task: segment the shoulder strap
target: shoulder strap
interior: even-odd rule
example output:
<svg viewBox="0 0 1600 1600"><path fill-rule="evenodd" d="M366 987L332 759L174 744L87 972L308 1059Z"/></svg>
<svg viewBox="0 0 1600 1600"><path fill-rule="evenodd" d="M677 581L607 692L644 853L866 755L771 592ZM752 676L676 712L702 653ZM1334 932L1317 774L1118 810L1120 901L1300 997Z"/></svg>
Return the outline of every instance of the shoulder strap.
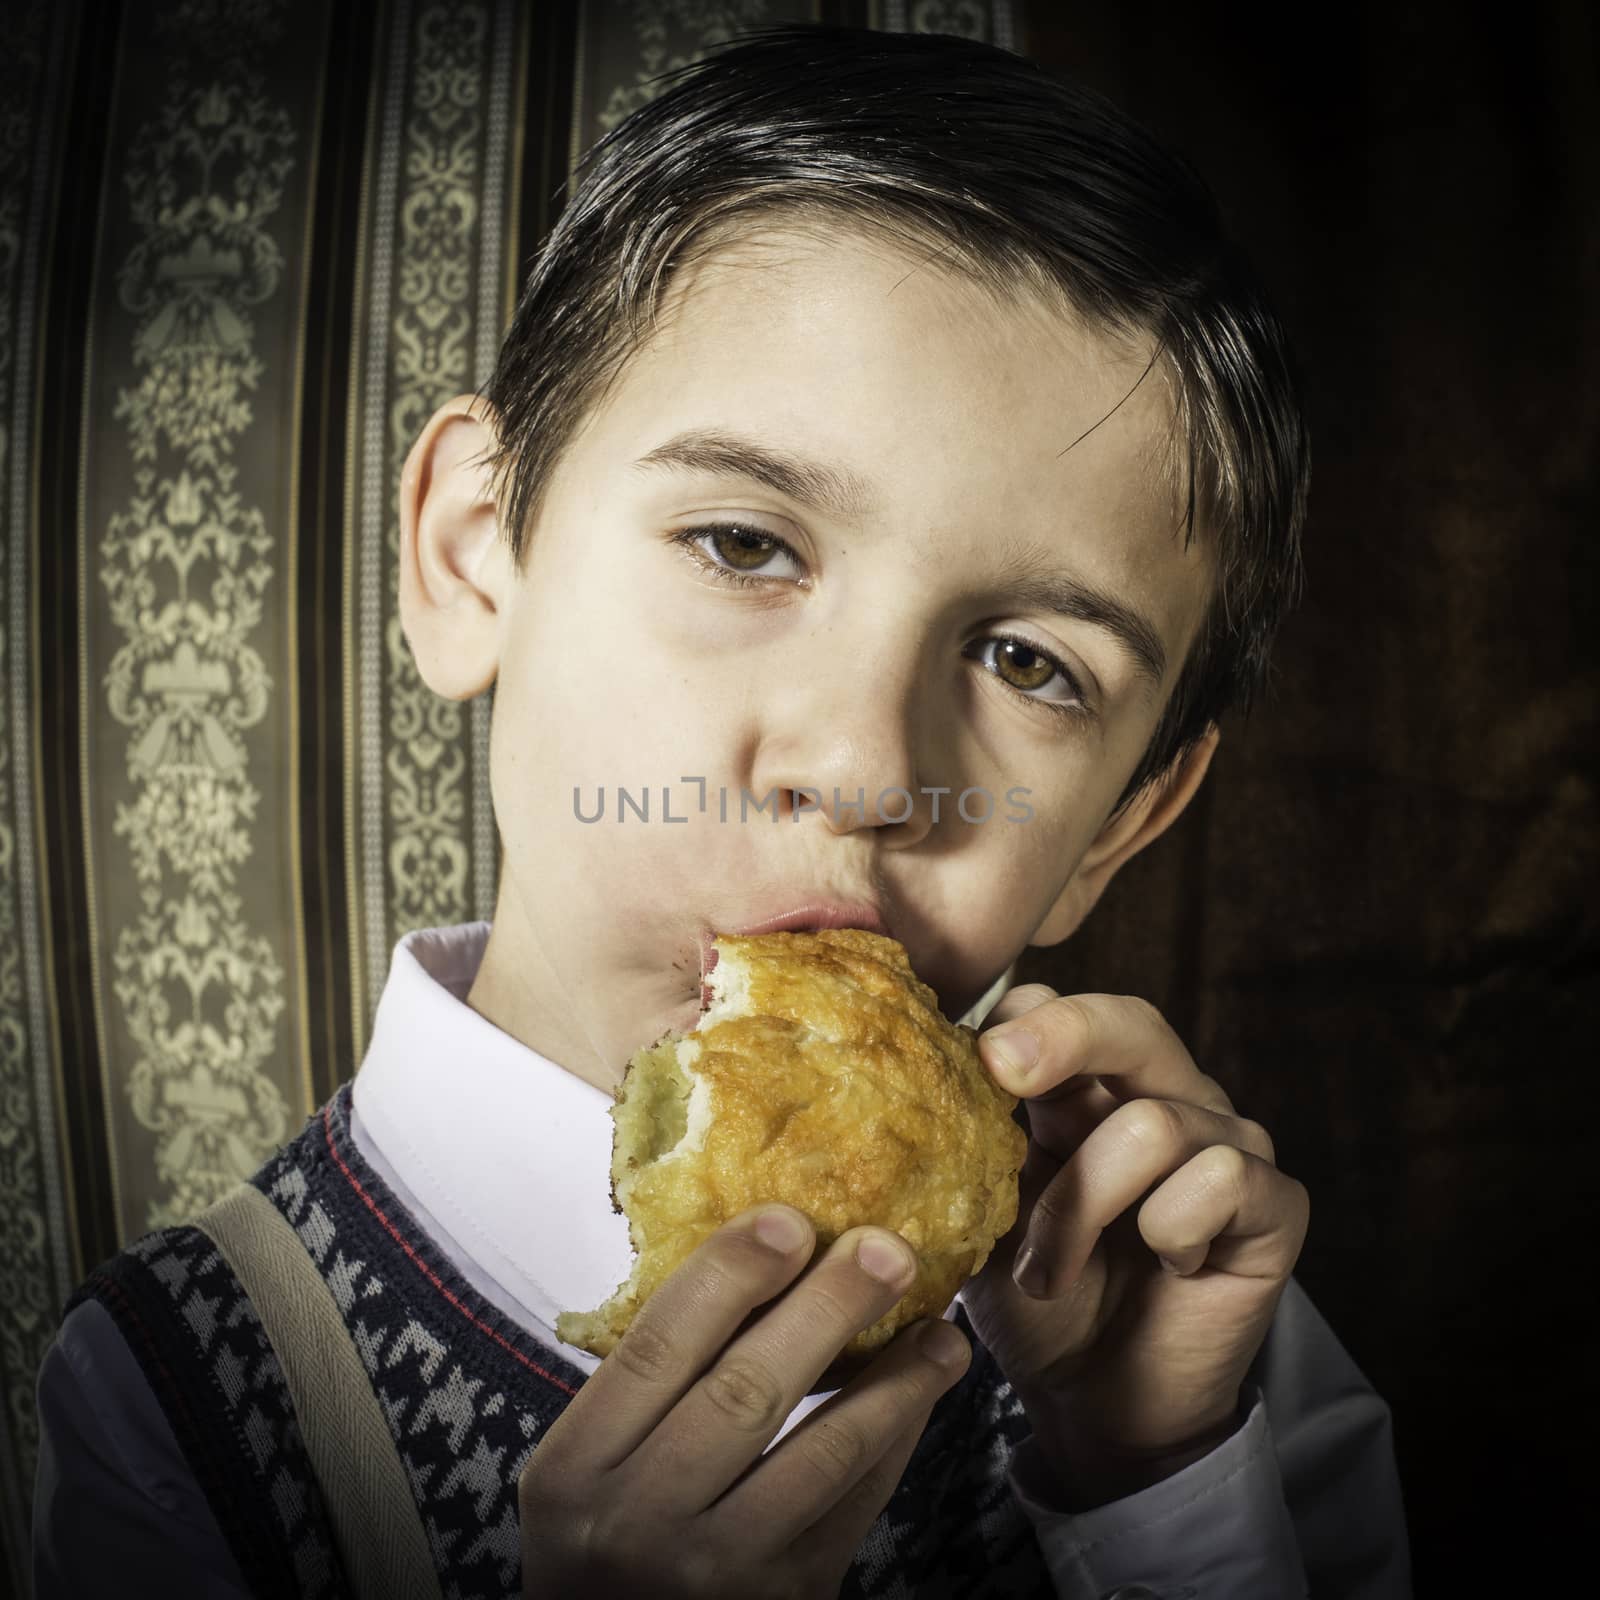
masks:
<svg viewBox="0 0 1600 1600"><path fill-rule="evenodd" d="M361 1600L441 1600L440 1586L421 1520L389 1427L333 1296L292 1225L257 1187L244 1181L194 1219L216 1244L249 1297L282 1368L308 1454L324 1496L343 1562Z"/></svg>

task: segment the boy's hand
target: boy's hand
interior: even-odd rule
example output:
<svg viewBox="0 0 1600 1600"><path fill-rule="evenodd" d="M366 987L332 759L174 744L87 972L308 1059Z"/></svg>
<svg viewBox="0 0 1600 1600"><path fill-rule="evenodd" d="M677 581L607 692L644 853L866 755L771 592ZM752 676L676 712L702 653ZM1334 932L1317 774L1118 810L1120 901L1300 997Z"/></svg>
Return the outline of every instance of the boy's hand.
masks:
<svg viewBox="0 0 1600 1600"><path fill-rule="evenodd" d="M1200 1072L1182 1043L1151 1005L1137 999L1104 995L1063 996L1034 983L1004 996L980 1036L980 1053L998 1084L1024 1100L1030 1131L1016 1224L963 1293L972 1324L1022 1399L1038 1443L1072 1509L1086 1509L1144 1488L1205 1454L1237 1427L1240 1383L1264 1336L1305 1238L1310 1204L1305 1186L1276 1169L1272 1141L1260 1125L1238 1116L1220 1085ZM1034 1035L1038 1056L1025 1071L1007 1063L994 1047L1018 1031Z"/></svg>
<svg viewBox="0 0 1600 1600"><path fill-rule="evenodd" d="M911 1250L897 1234L865 1226L843 1234L795 1284L813 1251L815 1234L802 1212L776 1205L747 1212L710 1236L650 1298L617 1346L542 1438L518 1481L524 1595L835 1596L858 1547L897 1484L936 1400L961 1377L971 1353L965 1337L943 1321L922 1321L903 1331L862 1373L809 1415L764 1458L761 1454L794 1408L849 1340L895 1305L914 1277ZM872 1274L879 1261L889 1281Z"/></svg>

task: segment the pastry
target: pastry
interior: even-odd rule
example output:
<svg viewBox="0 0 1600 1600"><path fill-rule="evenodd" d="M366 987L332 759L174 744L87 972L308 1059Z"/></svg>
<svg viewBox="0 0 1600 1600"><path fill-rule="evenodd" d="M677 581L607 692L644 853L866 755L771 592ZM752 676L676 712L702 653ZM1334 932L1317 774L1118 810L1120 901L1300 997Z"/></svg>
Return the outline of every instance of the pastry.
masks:
<svg viewBox="0 0 1600 1600"><path fill-rule="evenodd" d="M1012 1116L1017 1100L997 1086L979 1059L974 1029L945 1020L933 991L915 977L904 947L892 938L854 928L719 937L709 977L710 1001L691 1033L672 1032L634 1054L615 1098L612 1201L627 1218L636 1259L629 1279L597 1310L560 1314L557 1336L598 1356L609 1354L651 1292L717 1227L754 1205L781 1201L805 1212L815 1227L819 1250L853 1226L872 1223L899 1232L918 1253L918 1275L901 1301L844 1347L841 1365L856 1366L911 1321L941 1314L1015 1220L1026 1136Z"/></svg>

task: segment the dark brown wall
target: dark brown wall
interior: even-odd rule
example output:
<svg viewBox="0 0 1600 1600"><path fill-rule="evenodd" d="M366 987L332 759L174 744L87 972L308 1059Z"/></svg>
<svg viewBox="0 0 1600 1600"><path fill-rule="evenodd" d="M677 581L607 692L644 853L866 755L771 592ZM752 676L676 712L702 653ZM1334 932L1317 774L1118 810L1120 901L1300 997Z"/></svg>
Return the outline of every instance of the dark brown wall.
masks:
<svg viewBox="0 0 1600 1600"><path fill-rule="evenodd" d="M1084 932L1023 971L1060 987L1144 993L1163 1007L1205 1066L1277 1137L1280 1164L1310 1185L1314 1214L1298 1275L1394 1410L1420 1594L1519 1593L1540 1574L1563 1572L1595 1493L1594 1268L1597 948L1596 657L1600 351L1596 315L1600 126L1596 28L1585 6L1201 7L1166 0L1104 8L1036 2L1028 9L1028 53L1103 89L1201 167L1272 288L1309 375L1315 460L1306 602L1286 630L1272 700L1226 736L1204 798L1173 833L1127 869Z"/></svg>

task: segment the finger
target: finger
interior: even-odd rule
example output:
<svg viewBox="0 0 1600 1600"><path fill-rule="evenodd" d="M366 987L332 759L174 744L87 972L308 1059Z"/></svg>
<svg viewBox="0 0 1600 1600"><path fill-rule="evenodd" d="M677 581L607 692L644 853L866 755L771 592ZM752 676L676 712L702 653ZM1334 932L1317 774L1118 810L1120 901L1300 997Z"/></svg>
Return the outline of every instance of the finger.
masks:
<svg viewBox="0 0 1600 1600"><path fill-rule="evenodd" d="M854 1550L891 1492L934 1404L966 1372L972 1349L962 1333L942 1319L925 1319L903 1332L858 1376L810 1414L776 1446L713 1509L712 1515L732 1529L760 1528L762 1538L781 1549L798 1540L807 1545L813 1537L831 1539L865 1519L849 1548Z"/></svg>
<svg viewBox="0 0 1600 1600"><path fill-rule="evenodd" d="M1012 1275L1020 1288L1036 1298L1051 1299L1074 1284L1106 1227L1153 1188L1208 1146L1230 1145L1250 1150L1269 1163L1273 1154L1270 1139L1260 1125L1183 1102L1143 1099L1120 1105L1087 1138L1047 1186L1034 1204Z"/></svg>
<svg viewBox="0 0 1600 1600"><path fill-rule="evenodd" d="M1043 983L1029 983L1007 991L986 1016L984 1026L986 1031L1027 1013L1039 1005L1057 997L1057 992Z"/></svg>
<svg viewBox="0 0 1600 1600"><path fill-rule="evenodd" d="M907 1426L866 1474L855 1482L827 1513L795 1540L791 1555L803 1577L809 1579L800 1592L806 1594L829 1595L838 1593L838 1574L844 1554L858 1551L894 1494L931 1417L931 1406Z"/></svg>
<svg viewBox="0 0 1600 1600"><path fill-rule="evenodd" d="M1309 1194L1304 1185L1279 1171L1272 1163L1235 1146L1219 1145L1201 1151L1176 1171L1150 1195L1138 1214L1139 1233L1168 1269L1181 1276L1193 1276L1202 1266L1234 1275L1279 1281L1290 1274L1303 1246L1309 1219Z"/></svg>
<svg viewBox="0 0 1600 1600"><path fill-rule="evenodd" d="M882 1228L860 1227L841 1235L796 1286L737 1337L687 1392L629 1464L639 1475L638 1491L649 1500L698 1510L716 1501L766 1448L796 1405L852 1337L887 1313L915 1280L917 1255L901 1237Z"/></svg>
<svg viewBox="0 0 1600 1600"><path fill-rule="evenodd" d="M816 1237L808 1219L794 1207L771 1205L745 1212L717 1230L648 1298L619 1342L546 1435L545 1445L554 1437L576 1470L608 1470L631 1456L712 1362L754 1308L772 1299L795 1280L810 1257Z"/></svg>
<svg viewBox="0 0 1600 1600"><path fill-rule="evenodd" d="M1114 1111L1125 1102L1093 1077L1072 1077L1039 1098L1022 1101L1031 1141L1060 1165L1069 1160L1093 1131Z"/></svg>
<svg viewBox="0 0 1600 1600"><path fill-rule="evenodd" d="M1233 1114L1232 1101L1215 1080L1200 1072L1183 1042L1155 1008L1139 997L1088 994L1053 997L979 1034L979 1054L1001 1087L1043 1108L1075 1092L1064 1087L1075 1079L1094 1077L1113 1095L1121 1099L1148 1097L1187 1101L1223 1114ZM1046 1128L1051 1123L1049 1110L1043 1112Z"/></svg>
<svg viewBox="0 0 1600 1600"><path fill-rule="evenodd" d="M1075 1074L1050 1087L1037 1082L1037 1052L1038 1030L1024 1029L1030 1043L1018 1045L1027 1060L1000 1060L994 1049L999 1038L1016 1043L1019 1031L1001 1027L1060 998L1054 990L1041 983L1031 983L1008 991L990 1012L979 1038L980 1057L998 1083L1010 1092L1022 1095L1031 1141L1060 1163L1068 1160L1086 1136L1121 1101L1090 1075Z"/></svg>

